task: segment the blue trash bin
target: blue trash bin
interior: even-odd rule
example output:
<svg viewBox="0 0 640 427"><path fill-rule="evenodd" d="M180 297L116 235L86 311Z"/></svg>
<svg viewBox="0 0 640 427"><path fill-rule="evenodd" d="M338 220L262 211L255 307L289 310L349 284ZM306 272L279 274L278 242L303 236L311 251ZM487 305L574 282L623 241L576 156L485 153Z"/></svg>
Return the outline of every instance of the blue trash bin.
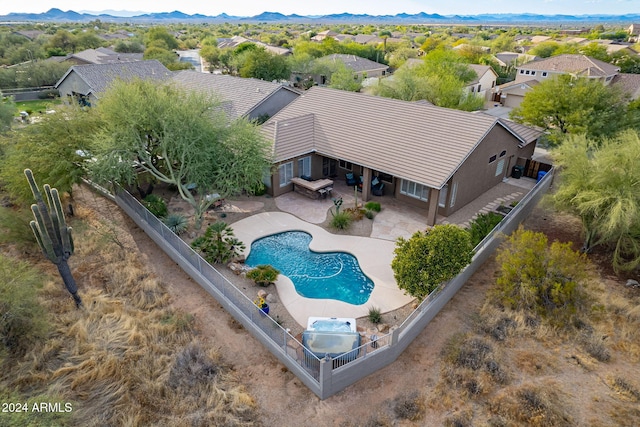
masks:
<svg viewBox="0 0 640 427"><path fill-rule="evenodd" d="M537 175L537 182L538 182L545 176L547 172L543 171L539 171Z"/></svg>

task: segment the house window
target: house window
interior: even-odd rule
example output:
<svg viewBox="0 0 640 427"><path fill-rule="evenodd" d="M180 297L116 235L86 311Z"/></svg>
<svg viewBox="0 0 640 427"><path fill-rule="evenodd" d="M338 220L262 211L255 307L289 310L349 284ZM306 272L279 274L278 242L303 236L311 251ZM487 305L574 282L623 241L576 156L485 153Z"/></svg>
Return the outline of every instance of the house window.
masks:
<svg viewBox="0 0 640 427"><path fill-rule="evenodd" d="M496 167L496 171L495 176L498 176L502 174L504 169L505 159L501 159L497 164Z"/></svg>
<svg viewBox="0 0 640 427"><path fill-rule="evenodd" d="M506 154L506 150L504 150L500 153L499 157L504 157Z"/></svg>
<svg viewBox="0 0 640 427"><path fill-rule="evenodd" d="M310 177L311 175L311 156L309 156L302 158L298 159L298 174L301 178L301 176L305 176Z"/></svg>
<svg viewBox="0 0 640 427"><path fill-rule="evenodd" d="M382 181L389 182L387 183L391 183L393 182L393 178L392 175L380 172L379 172L377 176Z"/></svg>
<svg viewBox="0 0 640 427"><path fill-rule="evenodd" d="M293 162L290 162L279 165L279 182L281 187L288 185L293 177Z"/></svg>
<svg viewBox="0 0 640 427"><path fill-rule="evenodd" d="M473 85L471 88L471 93L474 93L475 92L475 88Z"/></svg>
<svg viewBox="0 0 640 427"><path fill-rule="evenodd" d="M492 88L495 87L496 83L496 81L492 81Z"/></svg>
<svg viewBox="0 0 640 427"><path fill-rule="evenodd" d="M494 155L490 157L489 160L489 164L494 162L495 160L496 162L497 156L498 155Z"/></svg>
<svg viewBox="0 0 640 427"><path fill-rule="evenodd" d="M532 71L531 74L532 76L536 75L536 71Z"/></svg>
<svg viewBox="0 0 640 427"><path fill-rule="evenodd" d="M542 77L546 77L547 76L547 72L542 72Z"/></svg>
<svg viewBox="0 0 640 427"><path fill-rule="evenodd" d="M400 193L424 201L428 201L428 197L429 187L410 181L402 179L401 182L401 186Z"/></svg>
<svg viewBox="0 0 640 427"><path fill-rule="evenodd" d="M477 90L477 92L481 92L481 86L479 83Z"/></svg>
<svg viewBox="0 0 640 427"><path fill-rule="evenodd" d="M520 72L520 74L524 74L524 70L521 69Z"/></svg>
<svg viewBox="0 0 640 427"><path fill-rule="evenodd" d="M451 193L450 203L450 207L453 207L455 204L457 194L458 182L454 182L452 186Z"/></svg>
<svg viewBox="0 0 640 427"><path fill-rule="evenodd" d="M339 166L342 170L343 169L351 171L353 168L353 166L351 162L348 162L344 160L339 160Z"/></svg>
<svg viewBox="0 0 640 427"><path fill-rule="evenodd" d="M337 164L336 160L324 157L323 158L323 176L329 176L333 177L336 176L336 164Z"/></svg>
<svg viewBox="0 0 640 427"><path fill-rule="evenodd" d="M438 202L439 207L443 208L446 206L446 202L448 193L448 184L444 184L446 185L440 190L439 197L439 204Z"/></svg>

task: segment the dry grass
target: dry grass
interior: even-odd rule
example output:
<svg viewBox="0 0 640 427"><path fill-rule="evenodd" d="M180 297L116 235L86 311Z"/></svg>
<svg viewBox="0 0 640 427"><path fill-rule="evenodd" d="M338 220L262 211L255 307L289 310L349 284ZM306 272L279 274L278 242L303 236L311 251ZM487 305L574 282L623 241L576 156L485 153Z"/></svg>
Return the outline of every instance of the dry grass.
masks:
<svg viewBox="0 0 640 427"><path fill-rule="evenodd" d="M504 421L504 425L552 426L575 426L571 416L571 408L564 396L560 394L558 384L550 383L543 384L526 384L503 389L500 393L489 402L489 408L496 418Z"/></svg>
<svg viewBox="0 0 640 427"><path fill-rule="evenodd" d="M71 423L75 425L149 425L180 426L184 425L249 426L259 425L255 402L236 381L216 352L203 346L194 333L192 316L173 310L169 305L169 297L160 281L148 273L135 255L125 252L103 233L96 232L94 227L87 227L78 238L78 252L72 260L79 264L76 273L85 307L79 310L74 309L72 301L57 279L46 283L41 294L43 303L50 315L53 332L42 342L30 351L9 375L3 375L4 385L16 390L24 396L46 393L74 403Z"/></svg>

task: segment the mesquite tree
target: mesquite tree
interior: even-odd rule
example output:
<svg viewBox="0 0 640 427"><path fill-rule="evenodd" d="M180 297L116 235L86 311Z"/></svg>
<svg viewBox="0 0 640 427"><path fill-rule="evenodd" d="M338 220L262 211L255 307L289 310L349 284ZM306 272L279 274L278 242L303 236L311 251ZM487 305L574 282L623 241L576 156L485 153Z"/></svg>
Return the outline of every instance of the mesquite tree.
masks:
<svg viewBox="0 0 640 427"><path fill-rule="evenodd" d="M26 169L24 173L28 181L36 201L31 207L35 220L29 223L40 247L47 258L57 267L67 289L78 307L82 304L75 281L72 275L67 261L74 251L73 240L71 234L72 229L67 226L62 208L58 191L47 184L43 186L47 200L46 204L30 170Z"/></svg>

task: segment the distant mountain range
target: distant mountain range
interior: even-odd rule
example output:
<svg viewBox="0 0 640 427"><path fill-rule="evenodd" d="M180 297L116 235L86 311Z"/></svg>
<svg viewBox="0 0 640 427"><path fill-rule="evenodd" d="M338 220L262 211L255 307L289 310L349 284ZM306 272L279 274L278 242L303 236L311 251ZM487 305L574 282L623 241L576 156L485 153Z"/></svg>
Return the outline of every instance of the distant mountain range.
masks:
<svg viewBox="0 0 640 427"><path fill-rule="evenodd" d="M526 13L522 14L498 14L460 15L447 16L436 14L429 14L422 12L415 14L400 13L395 15L376 15L343 13L318 16L285 15L277 12L266 12L252 17L231 16L224 13L216 16L208 16L200 14L189 15L178 11L158 13L139 14L134 16L123 16L126 12L119 12L120 17L104 13L95 14L89 13L80 13L53 8L44 13L10 13L6 15L0 15L0 22L22 22L26 21L49 22L86 22L98 19L107 22L127 22L131 23L170 22L200 23L245 22L336 23L466 23L470 24L491 23L517 24L544 23L623 23L640 22L640 14L635 13L622 15L547 15Z"/></svg>

